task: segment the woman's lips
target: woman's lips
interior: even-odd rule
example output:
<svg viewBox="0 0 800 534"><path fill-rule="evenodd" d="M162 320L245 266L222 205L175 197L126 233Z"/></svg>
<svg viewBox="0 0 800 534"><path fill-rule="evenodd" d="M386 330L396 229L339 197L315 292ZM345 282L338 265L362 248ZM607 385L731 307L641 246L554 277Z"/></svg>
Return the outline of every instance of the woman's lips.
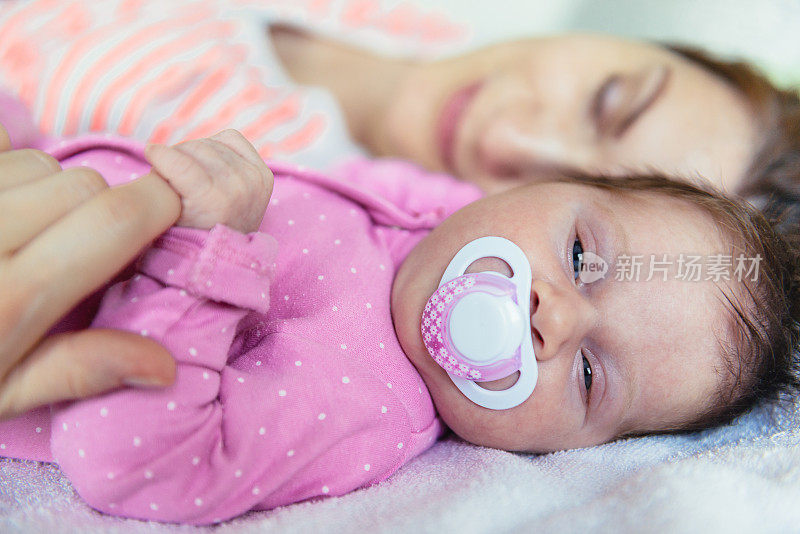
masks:
<svg viewBox="0 0 800 534"><path fill-rule="evenodd" d="M462 88L456 92L447 100L441 112L439 119L438 128L439 146L443 162L450 171L454 170L455 145L456 137L459 127L464 112L482 85L482 82L476 82Z"/></svg>

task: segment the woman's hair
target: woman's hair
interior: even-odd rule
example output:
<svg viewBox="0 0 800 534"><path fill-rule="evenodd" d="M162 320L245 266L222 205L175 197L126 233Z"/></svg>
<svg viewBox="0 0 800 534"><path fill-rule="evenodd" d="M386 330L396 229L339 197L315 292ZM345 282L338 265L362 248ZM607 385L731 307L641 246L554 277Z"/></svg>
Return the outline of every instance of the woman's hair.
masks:
<svg viewBox="0 0 800 534"><path fill-rule="evenodd" d="M750 204L712 189L659 175L636 175L624 177L604 177L573 173L564 177L565 181L587 185L615 193L641 193L663 195L684 201L710 216L717 224L723 237L729 239L734 258L761 258L754 273L741 279L730 277L730 286L722 289L723 298L733 315L732 343L721 345L729 376L723 376L722 385L707 410L693 420L666 431L677 432L697 430L728 423L762 401L779 401L786 395L797 395L800 391L800 363L796 352L800 338L800 228L789 234L776 232L776 226L781 226L782 220L770 221L757 209Z"/></svg>
<svg viewBox="0 0 800 534"><path fill-rule="evenodd" d="M735 192L763 211L768 218L779 222L777 228L779 232L792 232L800 223L800 94L795 90L782 90L777 88L764 76L747 63L720 61L699 50L680 46L667 46L670 50L702 67L721 78L739 91L749 105L756 119L761 142L745 175L742 186Z"/></svg>

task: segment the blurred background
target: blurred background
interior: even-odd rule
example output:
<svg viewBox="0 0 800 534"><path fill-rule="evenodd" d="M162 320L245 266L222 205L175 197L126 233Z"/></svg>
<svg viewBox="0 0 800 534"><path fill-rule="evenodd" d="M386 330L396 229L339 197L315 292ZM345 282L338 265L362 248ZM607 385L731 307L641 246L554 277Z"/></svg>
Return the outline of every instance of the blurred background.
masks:
<svg viewBox="0 0 800 534"><path fill-rule="evenodd" d="M504 0L494 1L426 0L424 5L440 7L469 25L473 31L472 39L476 44L490 42L503 38L561 31L594 31L667 42L691 43L729 57L742 57L758 63L779 83L788 84L800 82L800 0L604 0Z"/></svg>
<svg viewBox="0 0 800 534"><path fill-rule="evenodd" d="M695 45L729 58L743 58L759 64L777 83L785 86L800 84L800 0L614 0L352 0L348 1L304 0L285 2L267 1L252 3L271 4L304 19L313 11L317 23L340 36L333 17L325 17L323 12L342 13L341 5L345 3L354 17L360 16L364 29L348 36L356 41L389 33L399 36L422 18L434 25L437 21L443 25L451 24L449 39L442 33L438 38L404 39L406 45L418 46L421 52L437 49L444 54L511 38L571 31L605 32L624 36ZM392 52L393 43L386 41L386 52ZM298 9L300 3L311 9Z"/></svg>

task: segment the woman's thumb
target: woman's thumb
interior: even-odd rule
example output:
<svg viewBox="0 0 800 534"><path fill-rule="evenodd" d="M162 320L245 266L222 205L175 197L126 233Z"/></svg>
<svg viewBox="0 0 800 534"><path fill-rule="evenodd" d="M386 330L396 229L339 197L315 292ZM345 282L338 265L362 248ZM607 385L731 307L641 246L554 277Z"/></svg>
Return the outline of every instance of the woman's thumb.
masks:
<svg viewBox="0 0 800 534"><path fill-rule="evenodd" d="M147 387L167 386L173 383L176 369L174 360L167 350L153 340L128 332L104 329L92 329L48 337L17 365L0 385L0 420L10 418L42 405L63 401L89 397L124 386Z"/></svg>

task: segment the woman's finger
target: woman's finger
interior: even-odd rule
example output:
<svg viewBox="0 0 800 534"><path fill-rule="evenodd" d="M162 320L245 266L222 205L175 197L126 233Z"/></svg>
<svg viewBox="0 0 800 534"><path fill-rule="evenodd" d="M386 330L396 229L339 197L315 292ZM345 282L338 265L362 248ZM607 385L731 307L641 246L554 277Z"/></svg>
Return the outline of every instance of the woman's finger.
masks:
<svg viewBox="0 0 800 534"><path fill-rule="evenodd" d="M0 213L4 215L0 219L0 254L11 252L23 245L74 208L109 187L99 173L87 167L76 167L15 187L0 191Z"/></svg>
<svg viewBox="0 0 800 534"><path fill-rule="evenodd" d="M30 149L21 149L5 152L0 152L0 191L22 184L30 182L55 173L61 170L59 163L51 156L41 151Z"/></svg>
<svg viewBox="0 0 800 534"><path fill-rule="evenodd" d="M8 376L0 393L0 420L13 417L35 407L45 404L93 396L126 385L145 387L158 387L172 384L175 376L175 362L167 350L154 341L128 332L99 329L93 329L48 337L29 354Z"/></svg>
<svg viewBox="0 0 800 534"><path fill-rule="evenodd" d="M132 259L152 240L173 224L180 214L180 200L170 186L156 175L151 173L135 181L104 191L85 202L51 226L18 251L0 267L0 281L9 294L0 301L0 377L4 366L10 367L41 338L51 325L76 304L111 278ZM3 324L2 317L14 317L13 324Z"/></svg>
<svg viewBox="0 0 800 534"><path fill-rule="evenodd" d="M0 123L0 153L11 149L10 139L7 132L4 127Z"/></svg>

